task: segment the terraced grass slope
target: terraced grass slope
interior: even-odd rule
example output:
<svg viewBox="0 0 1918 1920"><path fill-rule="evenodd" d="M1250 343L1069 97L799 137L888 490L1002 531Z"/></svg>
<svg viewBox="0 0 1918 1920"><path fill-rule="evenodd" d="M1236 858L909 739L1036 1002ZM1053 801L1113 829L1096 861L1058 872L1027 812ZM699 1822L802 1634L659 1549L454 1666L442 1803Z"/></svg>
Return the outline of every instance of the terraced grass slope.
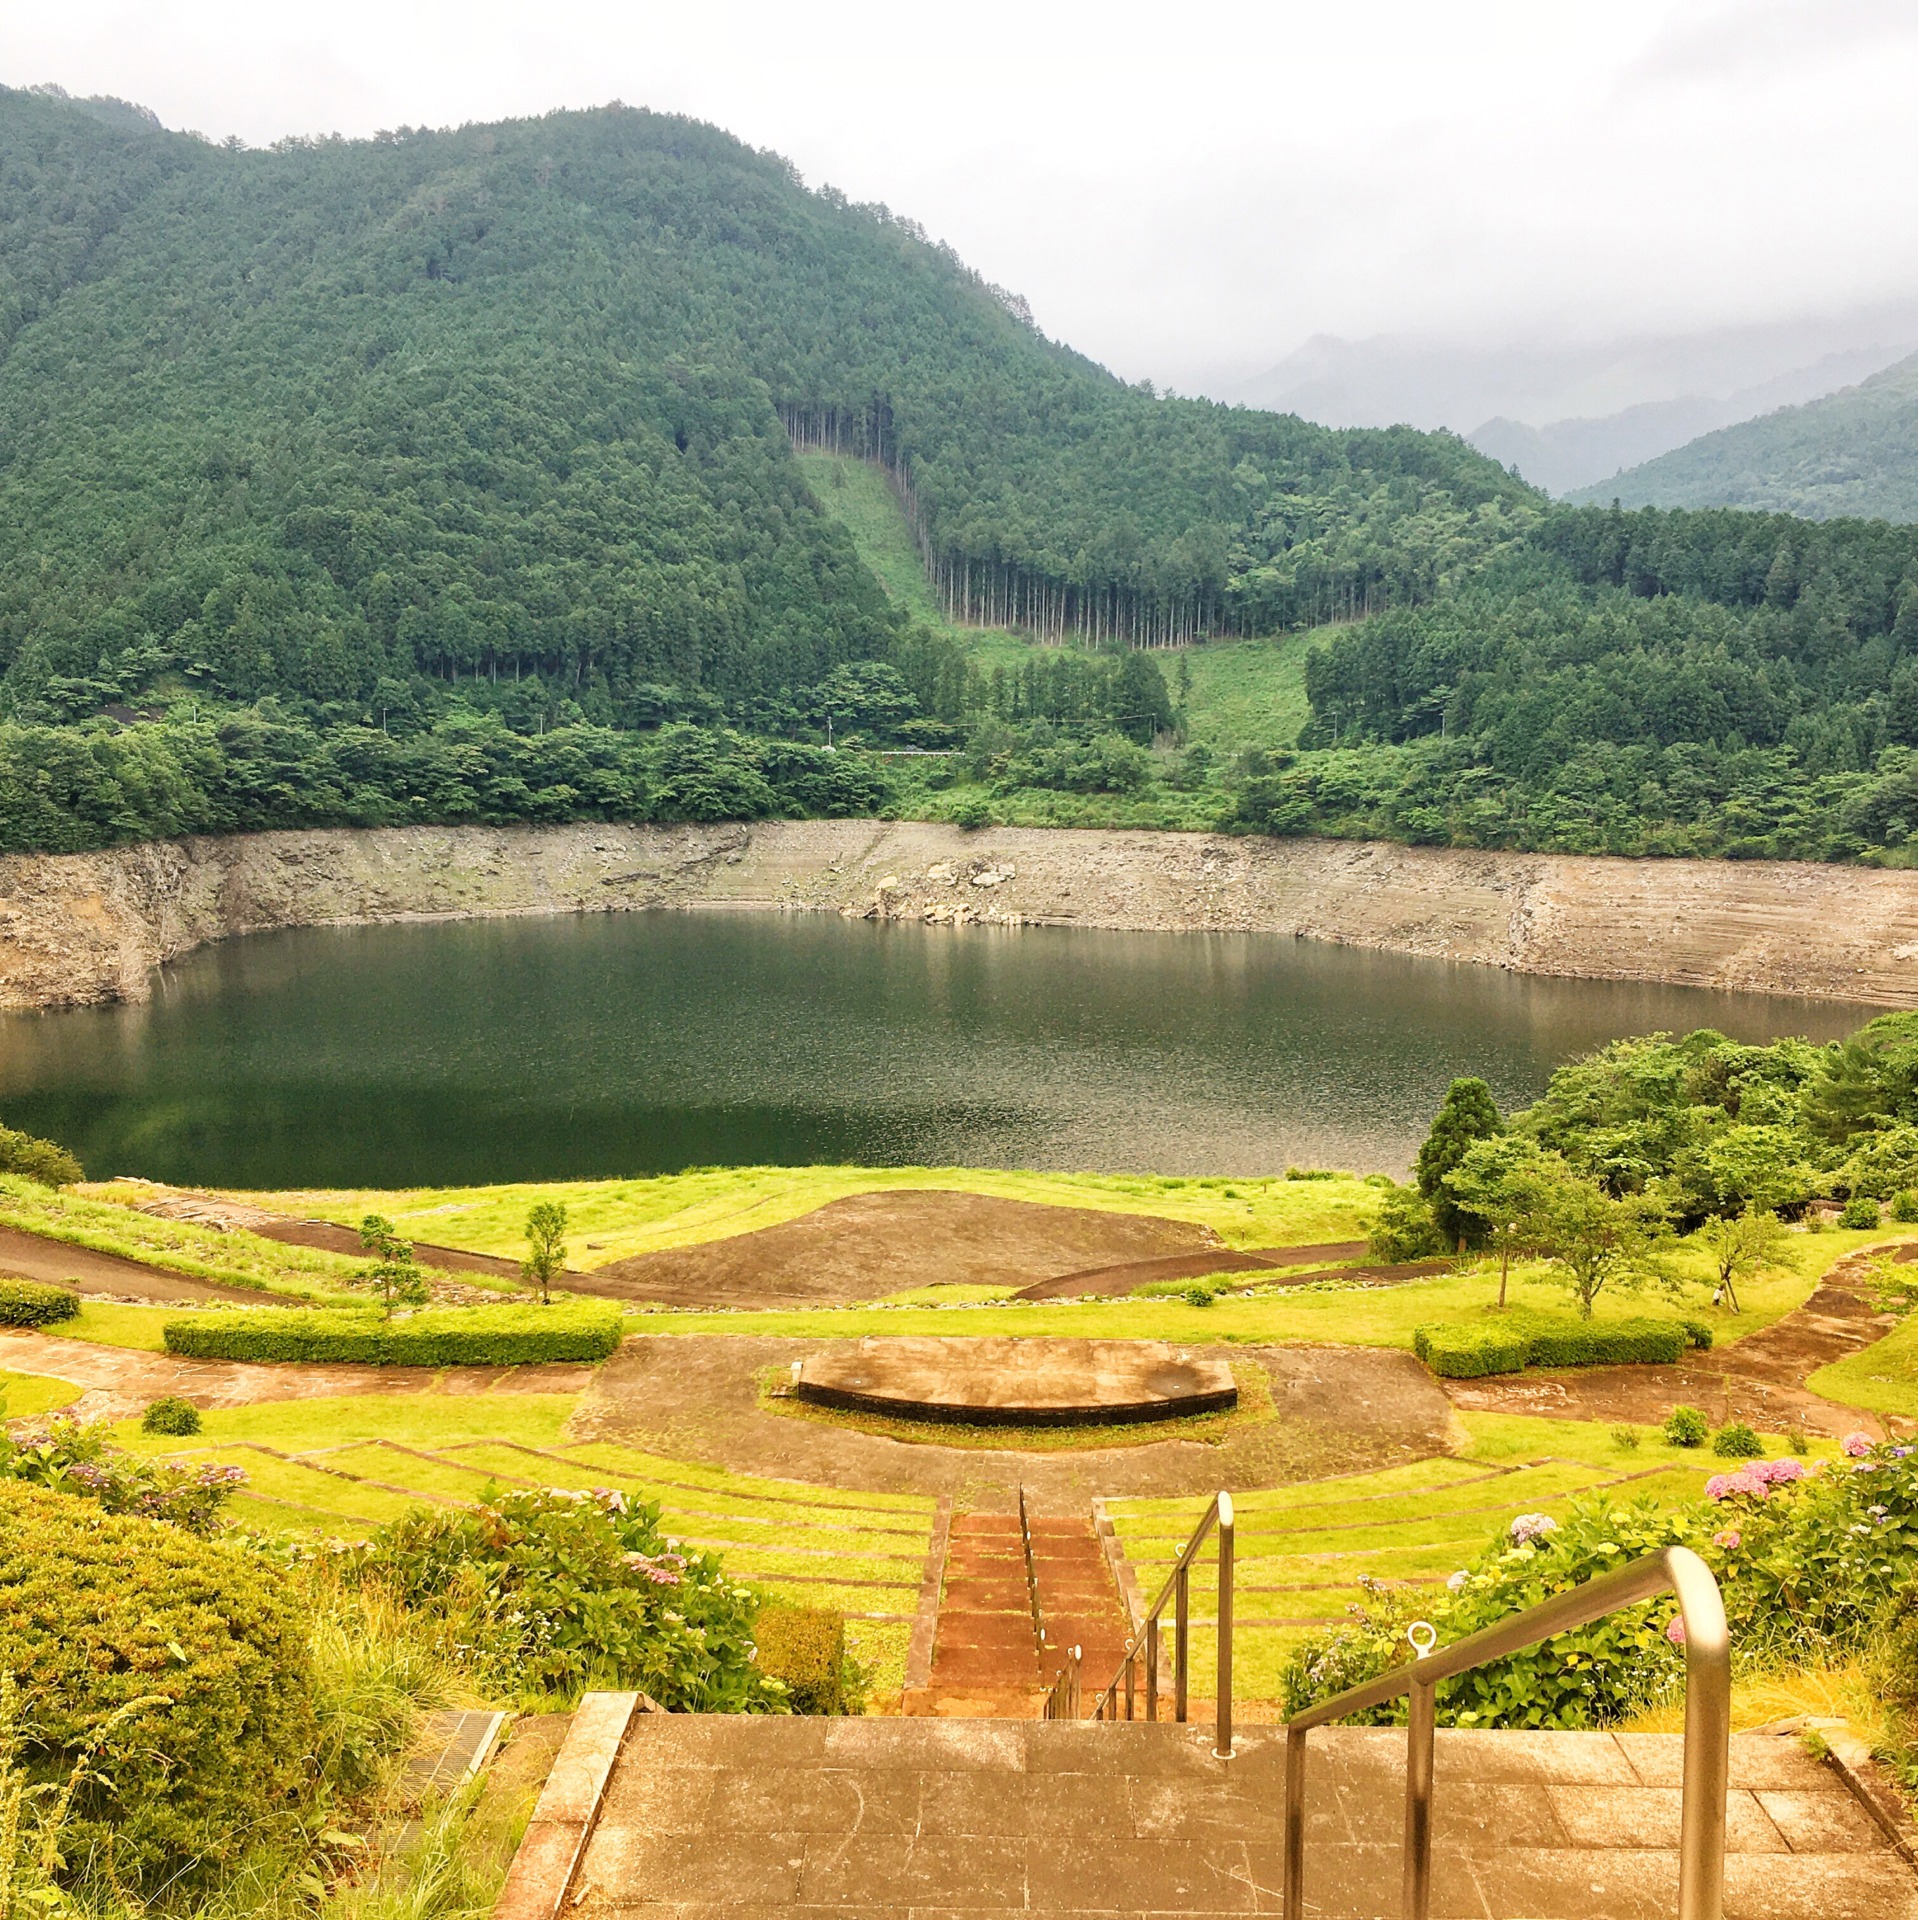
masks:
<svg viewBox="0 0 1918 1920"><path fill-rule="evenodd" d="M1626 1498L1648 1495L1675 1503L1698 1497L1710 1461L1681 1465L1654 1457L1642 1465L1613 1466L1556 1457L1510 1466L1473 1458L1434 1457L1393 1468L1236 1496L1235 1694L1247 1700L1274 1699L1285 1658L1303 1634L1340 1618L1363 1594L1361 1579L1393 1586L1437 1587L1519 1512L1556 1512L1577 1494L1605 1490ZM1206 1505L1201 1498L1113 1500L1106 1507L1146 1602L1156 1596ZM1194 1692L1208 1695L1215 1686L1216 1561L1209 1548L1192 1587Z"/></svg>
<svg viewBox="0 0 1918 1920"><path fill-rule="evenodd" d="M452 1439L423 1447L386 1436L291 1452L253 1439L220 1438L166 1455L179 1460L239 1465L249 1482L228 1509L238 1523L274 1533L299 1532L352 1541L419 1504L467 1504L513 1489L545 1487L585 1490L610 1486L661 1503L666 1531L687 1545L719 1552L730 1575L778 1597L846 1613L849 1646L876 1673L881 1691L898 1688L931 1539L936 1502L917 1496L855 1492L733 1474L608 1443L535 1445L503 1437Z"/></svg>

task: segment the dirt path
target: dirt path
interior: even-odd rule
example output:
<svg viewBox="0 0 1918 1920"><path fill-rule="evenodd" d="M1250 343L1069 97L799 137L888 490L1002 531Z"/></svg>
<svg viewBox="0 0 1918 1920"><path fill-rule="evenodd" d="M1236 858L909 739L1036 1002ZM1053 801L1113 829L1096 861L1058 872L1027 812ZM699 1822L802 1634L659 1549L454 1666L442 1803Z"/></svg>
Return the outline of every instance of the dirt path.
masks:
<svg viewBox="0 0 1918 1920"><path fill-rule="evenodd" d="M305 1399L416 1394L581 1393L590 1385L594 1369L588 1365L547 1364L506 1368L383 1368L304 1363L258 1364L193 1360L40 1334L0 1330L0 1369L62 1379L87 1390L68 1411L84 1419L123 1419L138 1413L155 1398L178 1394L203 1409Z"/></svg>
<svg viewBox="0 0 1918 1920"><path fill-rule="evenodd" d="M1203 1256L1205 1272L1227 1253L1210 1228L1170 1219L953 1192L904 1190L848 1196L788 1222L702 1244L635 1256L567 1280L571 1290L679 1306L764 1307L855 1304L917 1286L1013 1285L1145 1261Z"/></svg>
<svg viewBox="0 0 1918 1920"><path fill-rule="evenodd" d="M1030 1500L1051 1513L1082 1513L1091 1495L1179 1495L1212 1488L1246 1489L1298 1482L1421 1458L1448 1449L1450 1424L1446 1397L1410 1354L1344 1347L1234 1348L1231 1357L1266 1369L1276 1418L1225 1427L1217 1440L1154 1440L1141 1445L1053 1451L966 1448L887 1437L817 1419L766 1411L759 1402L759 1372L820 1351L857 1345L746 1336L649 1336L629 1339L600 1370L572 1422L582 1437L623 1439L658 1452L750 1472L845 1487L966 1496L969 1506L1005 1509L1023 1481Z"/></svg>
<svg viewBox="0 0 1918 1920"><path fill-rule="evenodd" d="M1287 1247L1204 1251L1139 1260L1059 1275L1023 1288L1014 1297L1025 1300L1095 1297L1120 1297L1149 1282L1205 1277L1217 1273L1253 1272L1320 1262L1355 1259L1366 1251L1366 1242L1356 1241Z"/></svg>
<svg viewBox="0 0 1918 1920"><path fill-rule="evenodd" d="M1634 1366L1548 1371L1444 1383L1453 1404L1468 1410L1536 1414L1609 1423L1658 1424L1676 1404L1697 1405L1716 1425L1740 1418L1761 1431L1778 1432L1794 1426L1836 1437L1861 1428L1882 1435L1886 1424L1870 1413L1822 1398L1804 1386L1811 1373L1874 1344L1899 1323L1894 1315L1877 1313L1865 1288L1869 1263L1892 1250L1882 1246L1857 1250L1834 1264L1804 1304L1761 1332L1700 1353L1675 1367ZM1895 1251L1900 1262L1918 1256L1918 1243Z"/></svg>
<svg viewBox="0 0 1918 1920"><path fill-rule="evenodd" d="M94 1251L9 1227L0 1227L0 1274L71 1287L84 1296L105 1296L151 1302L228 1301L252 1305L285 1304L278 1297L261 1291L228 1286L158 1268L120 1256Z"/></svg>

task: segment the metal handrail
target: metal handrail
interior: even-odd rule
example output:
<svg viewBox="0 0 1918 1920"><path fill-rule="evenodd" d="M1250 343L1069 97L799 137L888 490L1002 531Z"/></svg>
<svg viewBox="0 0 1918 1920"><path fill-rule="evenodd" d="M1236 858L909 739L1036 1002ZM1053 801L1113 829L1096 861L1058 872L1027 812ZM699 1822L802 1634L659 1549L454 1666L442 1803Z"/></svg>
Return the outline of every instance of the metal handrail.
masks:
<svg viewBox="0 0 1918 1920"><path fill-rule="evenodd" d="M1142 1656L1145 1669L1145 1719L1158 1720L1160 1619L1169 1599L1174 1602L1174 1718L1179 1724L1187 1722L1189 1685L1189 1583L1191 1566L1215 1524L1218 1532L1217 1685L1215 1757L1231 1758L1233 1736L1232 1705L1234 1511L1231 1495L1223 1490L1216 1494L1185 1546L1163 1588L1128 1643L1120 1668L1093 1707L1093 1719L1118 1718L1118 1696L1123 1686L1126 1720L1133 1720L1137 1669Z"/></svg>
<svg viewBox="0 0 1918 1920"><path fill-rule="evenodd" d="M1042 1663L1045 1651L1045 1635L1033 1547L1024 1488L1022 1483L1018 1490L1018 1505L1030 1612L1035 1644L1035 1656Z"/></svg>
<svg viewBox="0 0 1918 1920"><path fill-rule="evenodd" d="M1082 1648L1076 1645L1067 1650L1067 1662L1054 1677L1044 1700L1041 1718L1048 1720L1077 1720L1080 1716L1080 1689Z"/></svg>
<svg viewBox="0 0 1918 1920"><path fill-rule="evenodd" d="M1408 1695L1408 1746L1402 1911L1405 1920L1427 1920L1430 1904L1435 1688L1441 1682L1668 1591L1676 1593L1683 1625L1686 1675L1678 1920L1722 1920L1730 1718L1730 1640L1722 1599L1711 1570L1693 1551L1675 1546L1634 1562L1300 1713L1287 1721L1283 1920L1303 1920L1304 1772L1307 1733L1313 1728Z"/></svg>

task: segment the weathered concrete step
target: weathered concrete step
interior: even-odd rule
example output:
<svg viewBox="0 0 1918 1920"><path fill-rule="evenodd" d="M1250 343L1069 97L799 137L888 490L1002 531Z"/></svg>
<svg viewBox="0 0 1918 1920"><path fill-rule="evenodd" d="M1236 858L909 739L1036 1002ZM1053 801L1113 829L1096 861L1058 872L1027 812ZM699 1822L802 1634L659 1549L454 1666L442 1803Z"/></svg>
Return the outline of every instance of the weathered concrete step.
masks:
<svg viewBox="0 0 1918 1920"><path fill-rule="evenodd" d="M991 1720L823 1720L645 1715L632 1721L565 1910L695 1920L869 1920L878 1915L1241 1915L1276 1913L1280 1902L1284 1754L1277 1729L1246 1729L1230 1762L1212 1758L1210 1728ZM1674 1905L1680 1742L1675 1736L1440 1732L1437 1759L1434 1920L1666 1920ZM1840 1780L1791 1741L1751 1735L1734 1741L1727 1920L1918 1920L1918 1880ZM1325 1920L1398 1913L1403 1733L1342 1727L1313 1735L1308 1775L1307 1911Z"/></svg>

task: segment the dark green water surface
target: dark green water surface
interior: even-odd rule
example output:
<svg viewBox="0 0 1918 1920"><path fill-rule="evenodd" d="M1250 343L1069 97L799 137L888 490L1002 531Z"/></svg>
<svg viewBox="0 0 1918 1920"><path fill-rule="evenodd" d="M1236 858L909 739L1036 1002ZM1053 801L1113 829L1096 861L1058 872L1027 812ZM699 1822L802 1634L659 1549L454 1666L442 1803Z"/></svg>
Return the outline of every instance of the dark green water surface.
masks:
<svg viewBox="0 0 1918 1920"><path fill-rule="evenodd" d="M1714 1025L1742 1038L1836 1037L1871 1010L1762 996L1535 978L1267 936L941 928L780 914L635 913L257 934L205 949L163 972L150 1003L0 1018L0 1118L75 1145L92 1172L231 1186L408 1185L640 1173L709 1164L855 1162L1256 1174L1299 1164L1403 1171L1451 1077L1481 1073L1506 1105L1531 1099L1565 1058L1626 1033Z"/></svg>

